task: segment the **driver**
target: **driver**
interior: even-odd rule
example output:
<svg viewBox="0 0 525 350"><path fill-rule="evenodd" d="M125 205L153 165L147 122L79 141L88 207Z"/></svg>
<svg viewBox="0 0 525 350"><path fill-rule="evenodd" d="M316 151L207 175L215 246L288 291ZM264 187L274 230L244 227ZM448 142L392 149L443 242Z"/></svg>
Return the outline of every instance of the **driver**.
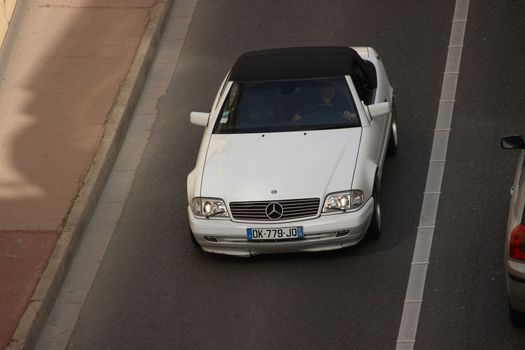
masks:
<svg viewBox="0 0 525 350"><path fill-rule="evenodd" d="M335 96L336 92L336 82L321 82L319 85L320 96L321 98L321 103L316 105L313 109L317 109L322 110L322 108L332 108L337 110L341 110L337 105L333 104L333 100ZM355 114L347 110L341 112L342 116L346 118L346 119L350 119L355 118ZM292 121L298 121L303 117L297 112L292 116Z"/></svg>

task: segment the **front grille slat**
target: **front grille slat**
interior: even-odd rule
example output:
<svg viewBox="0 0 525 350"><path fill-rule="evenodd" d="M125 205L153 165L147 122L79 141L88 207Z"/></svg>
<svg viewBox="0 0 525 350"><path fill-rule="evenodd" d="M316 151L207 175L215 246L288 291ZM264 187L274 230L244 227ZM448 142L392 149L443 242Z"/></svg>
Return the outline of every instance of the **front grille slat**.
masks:
<svg viewBox="0 0 525 350"><path fill-rule="evenodd" d="M309 205L297 206L293 206L283 205L283 208L286 208L290 210L307 210L313 208L317 209L318 205L317 204L315 205Z"/></svg>
<svg viewBox="0 0 525 350"><path fill-rule="evenodd" d="M235 208L231 208L231 209L236 211L236 213L256 213L262 211L260 210L265 210L265 206L264 208L254 209L249 209L241 208L243 209Z"/></svg>
<svg viewBox="0 0 525 350"><path fill-rule="evenodd" d="M285 211L283 214L283 216L288 216L303 215L307 213L308 213L311 215L316 214L317 212L317 210L311 210L307 211Z"/></svg>
<svg viewBox="0 0 525 350"><path fill-rule="evenodd" d="M286 200L276 201L260 201L238 202L234 202L230 203L230 210L234 219L239 220L272 221L287 220L314 216L318 214L320 202L320 198L309 198L305 199ZM266 207L271 203L279 203L283 209L283 213L281 218L276 220L272 220L266 216Z"/></svg>

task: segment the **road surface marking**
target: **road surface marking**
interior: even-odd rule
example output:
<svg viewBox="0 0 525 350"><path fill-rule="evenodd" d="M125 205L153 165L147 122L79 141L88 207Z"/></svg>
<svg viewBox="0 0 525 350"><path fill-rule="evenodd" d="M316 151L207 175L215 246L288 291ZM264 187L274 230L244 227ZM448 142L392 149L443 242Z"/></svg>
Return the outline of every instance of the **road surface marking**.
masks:
<svg viewBox="0 0 525 350"><path fill-rule="evenodd" d="M469 0L456 0L445 69L435 129L423 200L415 245L397 341L396 350L414 349L418 325L430 255L440 195L452 118L458 79L469 5Z"/></svg>

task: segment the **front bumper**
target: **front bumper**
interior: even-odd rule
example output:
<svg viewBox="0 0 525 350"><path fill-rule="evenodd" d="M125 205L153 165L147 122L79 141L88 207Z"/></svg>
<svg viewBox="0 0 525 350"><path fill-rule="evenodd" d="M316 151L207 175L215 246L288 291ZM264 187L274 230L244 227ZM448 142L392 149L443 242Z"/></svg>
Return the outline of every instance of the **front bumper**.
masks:
<svg viewBox="0 0 525 350"><path fill-rule="evenodd" d="M205 219L195 218L188 206L188 215L191 229L196 240L204 251L215 253L240 256L247 256L270 253L301 252L308 252L338 249L354 245L361 241L365 235L372 218L374 203L371 197L359 211L330 215L322 215L316 218L305 220L299 220L273 223L247 222L234 222L228 219ZM291 241L251 242L247 241L247 228L279 228L291 226L303 226L304 239Z"/></svg>

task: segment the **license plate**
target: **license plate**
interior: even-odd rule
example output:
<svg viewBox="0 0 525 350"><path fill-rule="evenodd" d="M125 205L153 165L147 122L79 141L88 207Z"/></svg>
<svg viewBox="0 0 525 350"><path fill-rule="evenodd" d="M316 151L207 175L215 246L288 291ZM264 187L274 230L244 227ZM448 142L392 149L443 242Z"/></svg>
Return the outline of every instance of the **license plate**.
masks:
<svg viewBox="0 0 525 350"><path fill-rule="evenodd" d="M286 228L271 228L267 229L255 228L248 228L247 231L248 241L260 241L271 240L269 241L278 240L290 240L303 239L303 227L288 227Z"/></svg>

